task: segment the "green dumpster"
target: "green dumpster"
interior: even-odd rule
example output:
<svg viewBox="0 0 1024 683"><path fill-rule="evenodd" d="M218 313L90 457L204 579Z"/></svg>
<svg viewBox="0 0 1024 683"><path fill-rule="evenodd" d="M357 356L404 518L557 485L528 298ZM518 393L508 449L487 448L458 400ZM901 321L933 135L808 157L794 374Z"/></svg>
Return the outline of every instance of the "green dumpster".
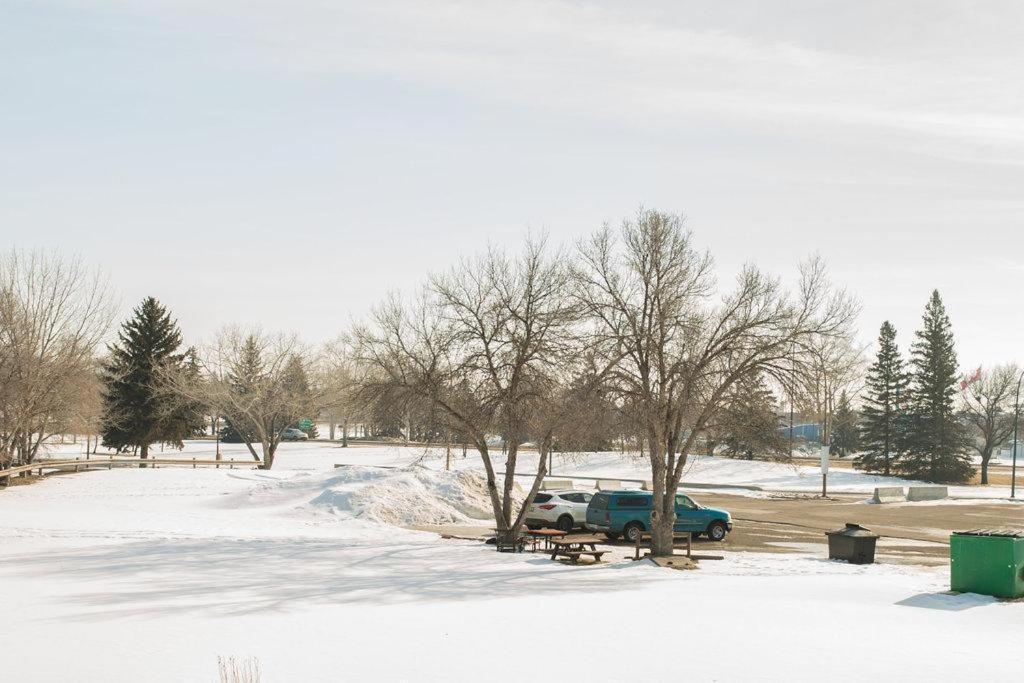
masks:
<svg viewBox="0 0 1024 683"><path fill-rule="evenodd" d="M951 590L959 592L969 592L1005 598L1016 598L1024 596L1024 529L981 529L971 531L955 532L950 538Z"/></svg>

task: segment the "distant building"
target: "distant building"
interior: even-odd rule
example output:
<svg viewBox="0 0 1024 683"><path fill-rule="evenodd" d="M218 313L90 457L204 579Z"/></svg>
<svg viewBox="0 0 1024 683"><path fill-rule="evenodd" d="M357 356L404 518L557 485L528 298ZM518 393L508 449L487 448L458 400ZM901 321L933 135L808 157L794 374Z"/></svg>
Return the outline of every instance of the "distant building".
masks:
<svg viewBox="0 0 1024 683"><path fill-rule="evenodd" d="M1012 460L1013 456L1013 442L1009 441L1004 445L993 452L993 458L1000 460ZM1024 459L1024 441L1018 441L1017 456L1019 461Z"/></svg>
<svg viewBox="0 0 1024 683"><path fill-rule="evenodd" d="M810 443L820 442L821 426L819 423L805 423L794 424L792 428L793 435L795 439L800 439ZM781 434L788 438L790 431L790 426L787 422L780 426L779 430Z"/></svg>

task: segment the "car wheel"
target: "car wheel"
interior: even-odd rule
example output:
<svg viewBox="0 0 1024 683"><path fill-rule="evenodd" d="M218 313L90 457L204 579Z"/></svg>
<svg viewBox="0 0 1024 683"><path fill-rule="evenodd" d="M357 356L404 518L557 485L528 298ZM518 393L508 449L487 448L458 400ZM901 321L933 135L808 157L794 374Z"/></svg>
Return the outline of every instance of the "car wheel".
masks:
<svg viewBox="0 0 1024 683"><path fill-rule="evenodd" d="M710 524L707 531L708 537L713 541L722 541L726 538L727 532L726 525L720 521L715 521Z"/></svg>
<svg viewBox="0 0 1024 683"><path fill-rule="evenodd" d="M573 518L569 515L562 515L557 521L556 526L559 530L567 532L571 532L575 526Z"/></svg>
<svg viewBox="0 0 1024 683"><path fill-rule="evenodd" d="M623 534L624 538L629 542L634 544L638 542L645 530L644 526L639 522L631 522L624 527Z"/></svg>

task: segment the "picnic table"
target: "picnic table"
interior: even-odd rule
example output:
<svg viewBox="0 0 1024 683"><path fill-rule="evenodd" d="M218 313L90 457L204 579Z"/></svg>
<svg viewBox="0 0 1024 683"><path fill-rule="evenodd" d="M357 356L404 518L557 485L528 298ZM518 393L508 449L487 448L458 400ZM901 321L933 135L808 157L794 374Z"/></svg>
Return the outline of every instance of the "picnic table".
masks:
<svg viewBox="0 0 1024 683"><path fill-rule="evenodd" d="M685 539L686 543L686 557L691 557L692 547L692 534L689 532L673 532L673 546L676 540ZM649 548L649 543L652 539L652 535L648 533L644 533L637 536L635 547L635 551L634 560L641 560L641 543L647 540Z"/></svg>
<svg viewBox="0 0 1024 683"><path fill-rule="evenodd" d="M566 536L568 532L558 529L537 529L535 530L527 530L526 533L533 538L534 546L533 550L536 551L537 542L543 539L544 545L544 549L547 550L551 548L551 542L555 539L562 538Z"/></svg>
<svg viewBox="0 0 1024 683"><path fill-rule="evenodd" d="M606 539L592 535L567 535L561 538L551 538L550 542L552 549L551 560L555 560L559 557L568 557L573 564L578 563L579 557L583 555L592 556L596 562L600 562L605 551L596 551L596 544Z"/></svg>

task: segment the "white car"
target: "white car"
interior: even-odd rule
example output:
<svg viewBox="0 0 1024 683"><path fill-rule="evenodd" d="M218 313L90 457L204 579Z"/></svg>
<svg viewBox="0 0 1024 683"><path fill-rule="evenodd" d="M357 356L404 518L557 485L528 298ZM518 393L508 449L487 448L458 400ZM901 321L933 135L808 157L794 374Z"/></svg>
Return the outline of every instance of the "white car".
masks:
<svg viewBox="0 0 1024 683"><path fill-rule="evenodd" d="M546 527L557 528L567 532L577 527L585 527L587 509L593 493L569 490L541 491L536 494L533 504L528 507L525 522L528 528L535 529Z"/></svg>

